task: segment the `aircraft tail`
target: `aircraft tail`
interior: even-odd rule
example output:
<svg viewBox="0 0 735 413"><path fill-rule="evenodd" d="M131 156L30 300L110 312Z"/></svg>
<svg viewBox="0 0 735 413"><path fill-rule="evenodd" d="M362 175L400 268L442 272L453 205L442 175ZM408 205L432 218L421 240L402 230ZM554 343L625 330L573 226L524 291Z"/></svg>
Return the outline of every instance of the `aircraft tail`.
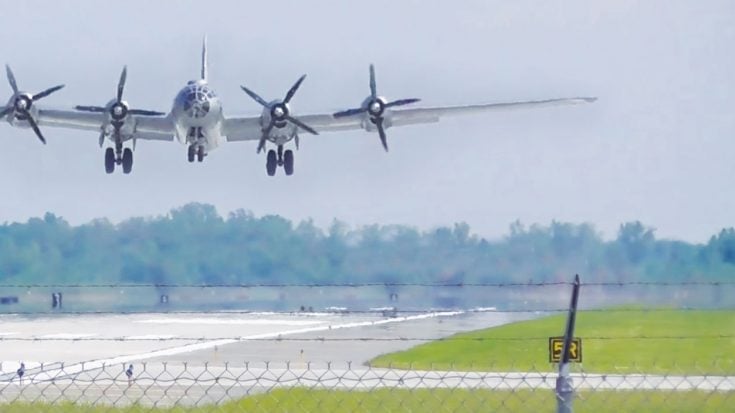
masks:
<svg viewBox="0 0 735 413"><path fill-rule="evenodd" d="M207 66L208 65L207 58L207 39L206 34L203 39L202 47L201 74L201 79L205 81L207 80L208 69Z"/></svg>

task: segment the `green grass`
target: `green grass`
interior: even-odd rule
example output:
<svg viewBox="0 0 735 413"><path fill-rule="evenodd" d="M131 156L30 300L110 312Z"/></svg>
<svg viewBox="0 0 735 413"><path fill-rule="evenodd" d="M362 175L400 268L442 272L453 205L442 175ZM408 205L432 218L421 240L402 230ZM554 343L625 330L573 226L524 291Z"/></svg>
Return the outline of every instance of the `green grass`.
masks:
<svg viewBox="0 0 735 413"><path fill-rule="evenodd" d="M499 391L481 390L461 390L439 389L425 390L383 389L367 392L316 390L294 388L277 390L217 406L194 408L154 409L140 406L125 408L91 407L69 404L19 404L0 405L0 412L7 413L194 413L288 412L520 412L553 411L556 402L552 390ZM607 391L581 392L573 404L575 413L591 412L595 413L644 412L735 412L735 402L733 393L712 393L696 391L684 392Z"/></svg>
<svg viewBox="0 0 735 413"><path fill-rule="evenodd" d="M575 336L583 338L583 363L580 367L589 372L652 373L692 373L735 374L735 339L718 337L719 335L735 336L735 311L651 311L622 310L580 312L577 317ZM561 336L567 315L558 315L463 334L417 346L409 350L380 356L370 362L371 366L400 368L508 371L550 371L556 367L548 362L548 336ZM637 336L666 337L657 339L632 338ZM675 338L671 337L699 337L695 338Z"/></svg>

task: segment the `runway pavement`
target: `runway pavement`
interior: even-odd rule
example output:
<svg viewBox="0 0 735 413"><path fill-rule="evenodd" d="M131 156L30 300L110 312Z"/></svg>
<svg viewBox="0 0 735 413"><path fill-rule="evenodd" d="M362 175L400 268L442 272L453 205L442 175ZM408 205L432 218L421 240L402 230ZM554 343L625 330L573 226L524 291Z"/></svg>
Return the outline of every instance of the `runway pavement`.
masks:
<svg viewBox="0 0 735 413"><path fill-rule="evenodd" d="M175 404L196 405L215 403L286 386L355 390L366 390L383 387L408 388L462 388L506 390L523 389L553 389L556 374L532 372L473 372L415 371L369 368L364 363L380 354L405 349L432 339L446 337L459 332L495 326L538 315L526 313L504 313L493 311L443 311L388 317L372 314L260 313L91 315L40 317L0 316L0 403L15 400L67 400L119 405L134 403L162 406ZM614 375L575 375L575 384L578 389L735 391L734 377ZM27 369L22 384L15 372L22 360ZM123 371L132 363L135 368L130 382Z"/></svg>
<svg viewBox="0 0 735 413"><path fill-rule="evenodd" d="M31 369L43 363L63 363L67 366L84 363L90 368L104 364L152 361L186 362L190 364L259 362L264 361L322 361L363 363L377 355L410 347L422 341L408 340L403 338L418 338L431 339L449 336L458 332L500 325L534 315L492 312L445 311L386 317L375 314L280 313L154 314L116 315L60 315L52 317L24 317L9 315L0 315L0 371L13 372L21 360ZM382 339L376 342L364 339Z"/></svg>

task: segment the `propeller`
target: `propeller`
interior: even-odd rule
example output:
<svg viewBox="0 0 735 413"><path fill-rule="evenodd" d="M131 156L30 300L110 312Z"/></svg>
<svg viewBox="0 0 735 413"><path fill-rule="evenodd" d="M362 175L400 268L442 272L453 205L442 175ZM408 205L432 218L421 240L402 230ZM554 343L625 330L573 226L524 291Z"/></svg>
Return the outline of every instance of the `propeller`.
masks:
<svg viewBox="0 0 735 413"><path fill-rule="evenodd" d="M377 91L374 64L370 64L370 95L365 101L363 105L359 108L350 109L334 113L333 117L338 118L352 116L367 113L371 121L376 125L382 145L387 153L388 150L387 141L384 125L384 111L389 108L406 105L420 101L418 98L411 98L403 99L387 102L381 97L377 96Z"/></svg>
<svg viewBox="0 0 735 413"><path fill-rule="evenodd" d="M290 111L288 104L293 97L307 75L302 75L288 91L285 97L282 101L273 103L268 103L256 93L244 86L241 86L241 89L270 112L270 122L262 131L262 135L256 152L260 153L265 147L266 140L272 129L280 123L288 121L300 128L314 135L318 135L318 132L298 119L290 115ZM298 148L298 134L295 139Z"/></svg>
<svg viewBox="0 0 735 413"><path fill-rule="evenodd" d="M19 91L15 77L9 65L6 65L6 71L8 80L14 95L13 105L4 107L0 112L0 118L7 116L9 114L13 113L18 120L23 120L27 121L40 141L46 145L46 140L41 132L37 123L31 113L31 109L34 101L44 98L63 88L65 85L58 85L32 95L24 92Z"/></svg>
<svg viewBox="0 0 735 413"><path fill-rule="evenodd" d="M97 113L109 113L113 130L113 135L117 141L120 139L120 131L128 114L144 116L163 116L165 113L155 111L135 109L130 109L127 103L122 100L127 77L127 66L124 66L118 84L117 89L116 100L106 107L76 105L75 109L81 111ZM103 126L99 139L99 145L102 147L106 133Z"/></svg>

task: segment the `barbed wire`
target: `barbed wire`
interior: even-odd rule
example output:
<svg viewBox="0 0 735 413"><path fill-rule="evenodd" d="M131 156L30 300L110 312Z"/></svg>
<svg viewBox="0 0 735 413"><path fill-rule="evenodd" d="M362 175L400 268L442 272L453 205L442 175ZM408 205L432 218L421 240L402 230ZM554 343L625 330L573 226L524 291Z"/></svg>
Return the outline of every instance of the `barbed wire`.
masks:
<svg viewBox="0 0 735 413"><path fill-rule="evenodd" d="M505 283L473 282L442 283L430 282L373 282L351 283L221 283L203 284L181 283L101 283L79 284L42 283L28 284L0 284L0 288L30 289L35 288L173 288L240 288L244 289L257 288L357 288L380 287L409 287L442 288L480 287L497 288L571 286L574 282L560 281L542 282L509 282ZM735 286L735 281L722 280L724 281L635 281L613 282L593 282L581 283L582 286L623 287L630 286L681 287L690 286Z"/></svg>
<svg viewBox="0 0 735 413"><path fill-rule="evenodd" d="M41 342L53 341L76 342L128 342L151 341L155 342L178 341L193 341L197 342L210 341L223 341L228 340L232 341L277 342L408 342L412 341L423 342L464 342L525 341L530 340L547 341L550 336L504 337L464 337L460 336L440 337L363 337L326 337L322 336L314 337L257 337L251 338L244 336L196 337L177 336L143 337L127 336L111 337L21 337L0 336L0 341ZM581 336L586 341L653 340L706 340L735 339L735 334L712 334L710 335L665 335L657 336L642 335L620 336Z"/></svg>
<svg viewBox="0 0 735 413"><path fill-rule="evenodd" d="M298 315L307 317L312 316L335 315L378 315L393 317L403 314L433 314L447 311L451 312L458 311L464 314L483 313L531 313L538 314L565 313L570 311L566 308L506 309L481 309L384 309L331 311L327 310L321 311L281 311L283 312L256 310L175 310L165 311L143 310L122 310L38 311L18 311L0 312L0 316L14 316L77 315L267 315ZM716 308L694 307L668 308L647 308L623 307L621 308L602 308L580 309L577 313L592 312L680 312L684 311L725 312L735 311L735 307L722 307Z"/></svg>

